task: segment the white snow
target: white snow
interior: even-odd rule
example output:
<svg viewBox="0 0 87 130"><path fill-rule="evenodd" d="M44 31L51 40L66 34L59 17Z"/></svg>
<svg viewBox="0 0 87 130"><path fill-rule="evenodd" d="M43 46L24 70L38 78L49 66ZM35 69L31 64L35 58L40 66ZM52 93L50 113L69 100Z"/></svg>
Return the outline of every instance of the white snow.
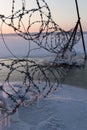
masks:
<svg viewBox="0 0 87 130"><path fill-rule="evenodd" d="M0 130L87 130L87 90L85 89L79 88L72 86L66 85L62 85L59 89L50 95L49 96L49 97L42 100L29 106L30 107L21 107L19 111L19 119L21 120L15 121L11 121L11 123L10 127L4 126L5 121L1 122L0 120ZM29 48L29 44L26 42L20 39L12 39L6 38L8 39L5 39L8 46L14 54L15 55L20 57L21 56L26 56ZM36 56L37 57L42 56L46 56L50 55L47 51L43 50L45 51L39 50L41 51L35 50L34 52L34 48L37 48L37 46L33 44L34 45L31 45L32 50L30 56L32 57ZM0 39L0 57L11 57L11 55L7 49L6 48L2 41L2 39ZM78 43L75 47L78 53L79 53L83 52L81 40L80 39L79 45ZM86 35L84 35L85 37L85 41L87 41ZM87 49L87 45L86 43L86 47ZM16 45L15 43L16 41Z"/></svg>
<svg viewBox="0 0 87 130"><path fill-rule="evenodd" d="M3 130L87 130L87 90L85 89L79 88L72 86L66 85L62 85L58 90L51 94L47 98L43 99L37 103L33 103L35 104L28 106L30 107L24 107L20 108L19 112L19 116L20 120L16 122L12 121L11 122L11 126L7 128L5 127L3 127Z"/></svg>

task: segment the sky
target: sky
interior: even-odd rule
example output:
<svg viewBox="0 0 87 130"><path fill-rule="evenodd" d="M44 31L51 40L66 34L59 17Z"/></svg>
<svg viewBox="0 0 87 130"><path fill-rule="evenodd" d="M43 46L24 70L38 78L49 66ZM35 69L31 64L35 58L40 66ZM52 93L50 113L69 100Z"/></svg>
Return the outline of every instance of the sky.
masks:
<svg viewBox="0 0 87 130"><path fill-rule="evenodd" d="M63 29L66 30L70 30L68 29L74 28L75 25L77 21L77 16L75 4L75 0L45 0L48 4L50 8L53 20ZM87 31L87 6L86 8L87 4L87 0L78 0L78 2L80 13L81 20L82 26L84 31ZM0 12L1 16L3 13L5 16L9 16L11 14L12 6L12 0L0 0ZM26 0L26 8L33 9L31 8L35 8L36 4L36 0ZM2 29L3 33L9 33L13 32L13 29L12 29L8 27L4 24L3 25ZM15 0L15 11L19 10L21 7L21 0ZM33 20L36 19L38 20L39 19L37 15L36 17L34 14ZM37 26L39 25L35 25L35 27L31 30L37 30ZM24 24L27 25L27 20L25 17ZM0 26L1 24L1 19L0 21ZM1 31L1 26L0 29Z"/></svg>
<svg viewBox="0 0 87 130"><path fill-rule="evenodd" d="M73 27L73 25L74 27L77 21L77 15L75 3L75 0L48 0L46 1L50 1L50 4L48 5L52 5L49 7L51 7L53 18L54 16L54 19L56 22L58 24L62 27L67 30L68 29ZM87 12L86 14L87 10L87 5L86 7L87 3L87 0L78 0L79 9L82 25L84 30L87 30Z"/></svg>

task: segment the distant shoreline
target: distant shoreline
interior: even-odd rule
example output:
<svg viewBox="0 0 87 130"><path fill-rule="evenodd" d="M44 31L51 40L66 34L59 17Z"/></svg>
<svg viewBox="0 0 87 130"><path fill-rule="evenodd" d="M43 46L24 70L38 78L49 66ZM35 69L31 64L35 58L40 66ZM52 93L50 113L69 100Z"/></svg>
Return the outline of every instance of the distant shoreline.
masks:
<svg viewBox="0 0 87 130"><path fill-rule="evenodd" d="M7 36L12 35L13 35L17 36L17 33L13 32L15 33L3 33L3 35L9 35ZM83 31L84 34L87 34L87 31ZM37 33L39 32L31 32L31 34ZM0 33L0 35L1 35L1 34Z"/></svg>
<svg viewBox="0 0 87 130"><path fill-rule="evenodd" d="M64 84L65 84L69 85L83 88L87 89L87 61L85 67L86 68L77 68L79 67L75 68L76 67L72 68L71 69L67 75L63 83ZM1 59L1 61L6 61L7 62L11 60L10 58L8 59ZM2 75L1 78L2 79L5 75L5 71L4 74L2 70L1 75ZM1 80L1 81L2 81L3 80Z"/></svg>

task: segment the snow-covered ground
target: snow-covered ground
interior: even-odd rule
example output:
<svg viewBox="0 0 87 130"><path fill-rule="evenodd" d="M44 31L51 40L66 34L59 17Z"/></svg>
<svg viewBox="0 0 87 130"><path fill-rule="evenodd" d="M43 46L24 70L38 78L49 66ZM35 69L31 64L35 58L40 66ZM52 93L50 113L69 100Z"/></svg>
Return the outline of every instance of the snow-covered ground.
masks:
<svg viewBox="0 0 87 130"><path fill-rule="evenodd" d="M59 89L50 95L48 96L50 97L40 100L40 101L33 104L28 107L21 107L19 110L19 119L18 119L15 121L11 121L11 125L9 121L8 124L7 126L5 123L6 122L0 122L0 129L5 130L87 130L87 90L85 89L75 87L67 85L62 85ZM23 40L18 38L16 39L13 37L12 39L8 38L5 38L6 42L8 45L8 46L15 56L26 56L29 48L29 45L27 41L26 44ZM12 56L9 52L5 46L2 42L2 39L0 39L0 57L10 57ZM31 52L31 57L35 57L33 56L40 57L38 56L44 57L50 55L47 51L37 50ZM79 53L83 52L83 50L81 40L80 40L79 44L77 44L75 48L76 48L77 52ZM31 48L34 49L35 45L32 45ZM87 41L86 35L84 35L85 37L85 41ZM1 127L2 125L4 125L2 129ZM86 47L87 49L87 45L86 43Z"/></svg>
<svg viewBox="0 0 87 130"><path fill-rule="evenodd" d="M63 85L59 87L58 90L53 93L46 98L41 100L38 102L34 103L34 104L27 107L21 107L19 111L19 119L21 120L15 121L11 121L11 123L10 127L7 128L7 126L3 127L3 130L87 130L87 90L85 89L75 87L67 85Z"/></svg>

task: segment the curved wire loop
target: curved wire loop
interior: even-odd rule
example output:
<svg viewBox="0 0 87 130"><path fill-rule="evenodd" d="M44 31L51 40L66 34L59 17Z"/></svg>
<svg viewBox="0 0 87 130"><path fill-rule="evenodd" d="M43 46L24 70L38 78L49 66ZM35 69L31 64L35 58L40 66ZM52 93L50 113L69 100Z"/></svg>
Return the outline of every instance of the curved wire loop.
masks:
<svg viewBox="0 0 87 130"><path fill-rule="evenodd" d="M42 48L46 49L46 50L51 52L52 53L59 54L57 53L62 53L62 50L65 51L69 48L73 49L72 48L74 44L75 45L79 39L80 37L80 33L74 34L74 39L71 37L73 30L71 30L67 32L65 31L61 28L54 22L52 18L50 9L46 2L43 0L35 0L36 4L36 6L35 7L31 9L26 7L27 2L22 0L22 8L16 11L15 10L15 5L16 1L13 0L12 5L12 11L10 16L8 16L0 15L1 18L3 23L4 23L10 27L13 28L14 32L16 33L23 38L30 41L30 43L33 42L35 43ZM36 32L32 33L32 32L35 28L36 26L37 28ZM78 27L77 25L76 30Z"/></svg>
<svg viewBox="0 0 87 130"><path fill-rule="evenodd" d="M36 1L36 6L33 8L28 8L26 0L21 0L22 4L22 7L18 10L15 9L16 4L16 0L12 0L12 8L11 15L7 16L3 15L0 15L0 19L2 20L1 28L3 27L3 23L13 29L15 33L26 40L28 40L30 46L33 43L37 44L39 48L42 48L54 54L55 54L54 60L50 63L49 64L41 63L37 62L36 60L30 59L31 47L29 47L29 49L28 53L26 57L21 59L15 56L8 47L6 48L11 51L10 52L15 58L16 59L11 60L9 64L8 64L4 60L0 61L0 65L2 69L7 69L6 77L5 78L3 82L0 86L0 91L4 93L7 98L10 102L9 107L8 106L5 100L6 99L3 99L8 115L14 113L20 106L24 104L26 105L31 103L36 100L38 100L38 98L45 97L52 91L57 89L58 87L63 81L66 75L70 68L71 67L67 64L54 64L56 60L63 58L67 52L73 53L75 51L74 50L73 46L78 42L80 38L80 34L78 29L77 26L73 29L67 32L62 29L54 22L52 18L50 9L48 5L45 1L46 0L34 0L35 3ZM33 32L32 31L36 26L38 27L36 32L31 33ZM18 81L16 77L16 75L20 77L20 82L17 82ZM1 34L4 41L4 39L3 34L1 31ZM74 34L74 30L76 30L75 32ZM4 42L6 45L5 41ZM70 59L71 61L71 56ZM10 110L11 107L11 112Z"/></svg>

